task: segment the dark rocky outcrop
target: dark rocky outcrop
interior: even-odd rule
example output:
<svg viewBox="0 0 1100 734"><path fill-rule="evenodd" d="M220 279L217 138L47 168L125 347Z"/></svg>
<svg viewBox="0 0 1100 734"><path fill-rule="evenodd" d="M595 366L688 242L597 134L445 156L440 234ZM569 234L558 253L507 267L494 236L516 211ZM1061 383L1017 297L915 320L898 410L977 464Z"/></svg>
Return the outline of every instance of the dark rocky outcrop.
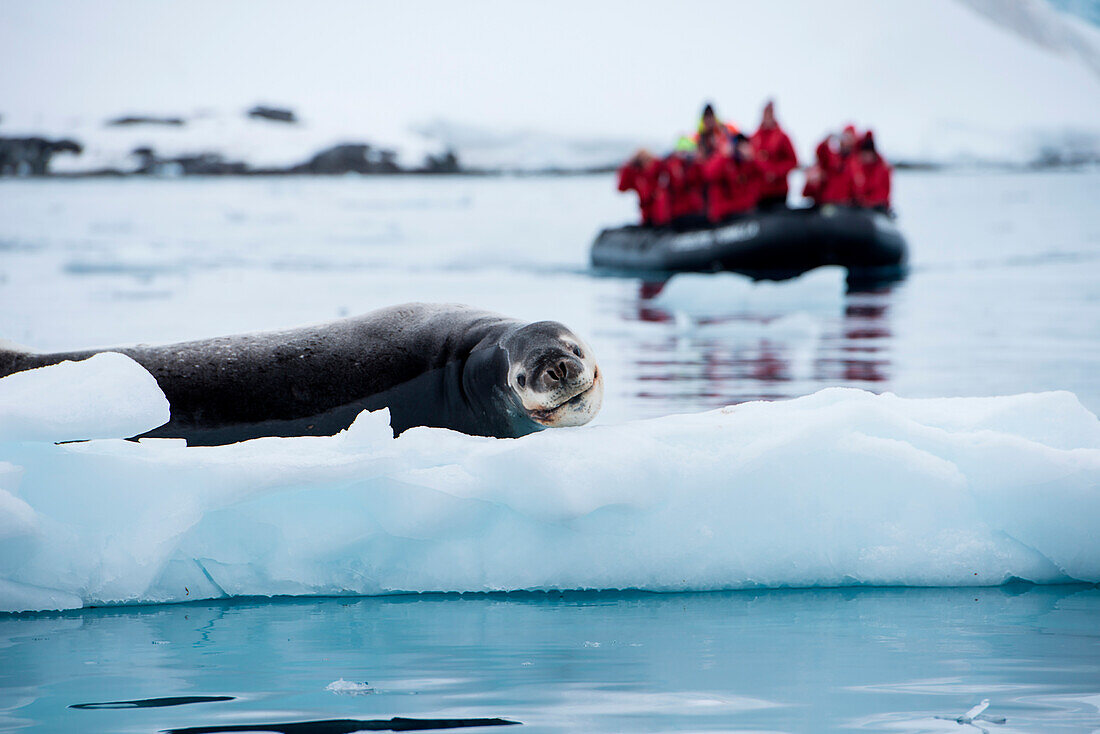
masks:
<svg viewBox="0 0 1100 734"><path fill-rule="evenodd" d="M106 121L107 126L157 125L166 126L182 126L186 123L182 118L176 117L160 117L152 116L133 115L129 116L123 116Z"/></svg>
<svg viewBox="0 0 1100 734"><path fill-rule="evenodd" d="M249 117L293 124L299 122L294 112L289 109L269 107L261 105L257 105L246 112Z"/></svg>
<svg viewBox="0 0 1100 734"><path fill-rule="evenodd" d="M42 137L0 137L0 176L9 175L48 175L51 158L56 154L65 152L79 155L83 149L81 145L75 141L67 139L50 140Z"/></svg>
<svg viewBox="0 0 1100 734"><path fill-rule="evenodd" d="M138 167L133 173L148 175L239 175L249 173L249 168L245 162L228 161L220 154L207 152L170 158L160 158L152 148L143 147L135 149L132 154L139 159Z"/></svg>
<svg viewBox="0 0 1100 734"><path fill-rule="evenodd" d="M247 173L249 169L247 164L243 162L226 160L222 155L215 153L203 153L195 155L178 157L171 161L180 167L182 175L219 175L242 174Z"/></svg>
<svg viewBox="0 0 1100 734"><path fill-rule="evenodd" d="M439 156L428 154L425 159L422 171L428 173L458 173L462 170L456 153L453 150L449 149Z"/></svg>
<svg viewBox="0 0 1100 734"><path fill-rule="evenodd" d="M284 175L395 174L483 174L489 172L471 170L463 167L456 152L450 148L439 154L428 154L419 167L403 167L398 163L396 151L364 142L345 142L325 148L300 164L270 167L254 167L242 161L229 159L221 153L209 150L181 155L163 155L150 146L135 147L130 154L136 161L136 167L123 166L54 174L67 177L143 175L156 176ZM32 137L0 137L0 176L51 175L49 164L53 155L63 152L82 153L81 144L73 140ZM114 119L110 124L120 125L144 123L174 125L173 118L131 118ZM293 112L273 110L288 113L293 120Z"/></svg>
<svg viewBox="0 0 1100 734"><path fill-rule="evenodd" d="M355 173L371 174L386 173L397 173L402 171L396 160L396 153L391 150L377 148L365 143L344 143L330 147L316 154L307 162L292 169L296 173L330 174Z"/></svg>

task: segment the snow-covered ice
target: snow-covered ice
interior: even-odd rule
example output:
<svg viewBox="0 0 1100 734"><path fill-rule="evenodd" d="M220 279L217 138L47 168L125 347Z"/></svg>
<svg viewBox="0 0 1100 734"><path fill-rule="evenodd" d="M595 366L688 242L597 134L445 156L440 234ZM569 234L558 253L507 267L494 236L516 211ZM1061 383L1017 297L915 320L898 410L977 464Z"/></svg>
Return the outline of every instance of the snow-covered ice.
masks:
<svg viewBox="0 0 1100 734"><path fill-rule="evenodd" d="M620 424L553 430L513 440L471 437L439 429L413 429L394 440L385 411L361 415L350 429L334 437L264 438L223 447L187 447L181 440L98 440L57 445L53 440L103 436L103 426L120 426L119 437L163 420L163 400L126 358L109 358L54 366L17 376L26 395L47 393L86 380L104 395L133 395L119 410L130 416L118 422L99 396L86 396L96 411L68 408L65 421L49 418L57 403L43 403L42 416L20 417L27 439L0 431L0 610L63 608L102 603L167 602L241 595L322 594L584 588L699 590L764 586L881 585L992 585L1018 577L1039 583L1100 580L1100 422L1068 392L985 398L906 399L848 389L828 389L803 398ZM129 415L140 401L147 422Z"/></svg>
<svg viewBox="0 0 1100 734"><path fill-rule="evenodd" d="M104 352L82 362L63 362L48 369L45 376L41 370L30 370L14 374L0 380L0 441L63 441L138 435L164 424L169 418L169 404L153 377L133 359L118 353Z"/></svg>

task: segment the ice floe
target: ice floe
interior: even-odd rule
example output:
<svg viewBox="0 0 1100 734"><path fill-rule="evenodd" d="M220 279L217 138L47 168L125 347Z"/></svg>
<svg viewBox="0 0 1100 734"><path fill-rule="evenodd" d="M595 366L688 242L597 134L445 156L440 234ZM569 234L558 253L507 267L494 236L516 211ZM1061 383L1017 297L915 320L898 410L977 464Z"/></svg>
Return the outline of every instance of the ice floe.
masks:
<svg viewBox="0 0 1100 734"><path fill-rule="evenodd" d="M221 447L187 447L181 440L118 440L164 422L166 406L148 374L118 354L0 379L0 610L18 611L110 603L169 602L242 595L637 588L659 591L842 585L993 585L1020 578L1039 583L1100 580L1100 422L1068 392L984 398L911 399L835 388L790 401L749 403L705 413L550 431L512 440L471 437L439 429L413 429L394 440L385 411L361 415L348 430L334 437L267 438Z"/></svg>

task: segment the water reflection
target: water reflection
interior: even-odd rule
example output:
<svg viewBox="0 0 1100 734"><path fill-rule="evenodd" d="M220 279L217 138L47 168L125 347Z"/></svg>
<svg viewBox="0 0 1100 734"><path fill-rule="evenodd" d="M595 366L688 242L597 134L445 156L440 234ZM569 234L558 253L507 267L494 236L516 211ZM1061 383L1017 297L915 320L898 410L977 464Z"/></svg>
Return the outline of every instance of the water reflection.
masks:
<svg viewBox="0 0 1100 734"><path fill-rule="evenodd" d="M888 354L888 341L893 335L889 320L890 301L892 296L892 288L887 288L871 293L848 294L836 350L840 355L823 358L814 377L819 380L852 383L869 390L880 391L889 388L885 386L863 385L857 383L887 383L890 375L890 360Z"/></svg>
<svg viewBox="0 0 1100 734"><path fill-rule="evenodd" d="M839 298L836 309L816 307L750 306L735 313L709 315L677 313L664 307L656 300L667 282L643 280L638 287L637 298L622 309L619 318L650 327L632 354L636 389L631 395L639 400L660 403L647 412L655 415L692 409L706 409L753 400L770 400L797 397L828 386L848 385L878 392L889 390L893 372L891 352L894 330L891 320L897 285L879 285L873 290L850 291Z"/></svg>

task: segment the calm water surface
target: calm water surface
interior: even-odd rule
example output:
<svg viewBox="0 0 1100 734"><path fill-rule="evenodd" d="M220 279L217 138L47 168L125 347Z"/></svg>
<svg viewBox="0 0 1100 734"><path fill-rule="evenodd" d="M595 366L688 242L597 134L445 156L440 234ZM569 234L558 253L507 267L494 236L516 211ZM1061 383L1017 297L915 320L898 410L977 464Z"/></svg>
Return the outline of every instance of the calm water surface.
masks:
<svg viewBox="0 0 1100 734"><path fill-rule="evenodd" d="M997 732L1092 731L1100 726L1100 592L1095 588L1022 586L991 589L868 589L740 592L680 595L596 594L407 597L270 601L112 609L1 619L0 727L37 731L150 732L179 727L347 719L502 717L524 723L522 731L974 731L978 730L936 716L957 717L984 698L990 699L989 714L1006 717L1005 725L982 724ZM233 696L235 700L141 709L73 710L69 705L167 696ZM341 680L368 684L358 695L336 693L325 688Z"/></svg>

